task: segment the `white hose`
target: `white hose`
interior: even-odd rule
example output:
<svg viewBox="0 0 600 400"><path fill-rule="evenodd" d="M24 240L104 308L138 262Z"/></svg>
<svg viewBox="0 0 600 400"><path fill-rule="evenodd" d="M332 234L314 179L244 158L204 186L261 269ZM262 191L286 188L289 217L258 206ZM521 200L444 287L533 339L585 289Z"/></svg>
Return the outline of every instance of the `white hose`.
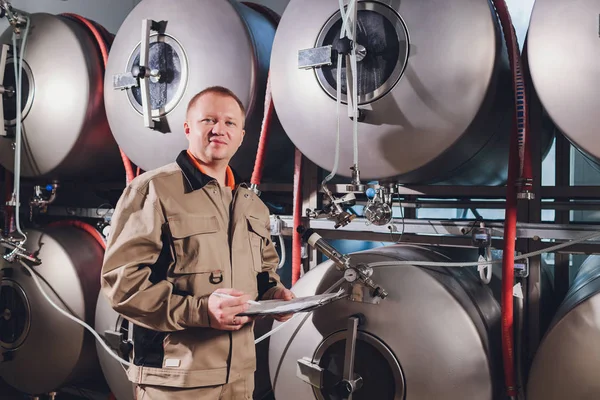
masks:
<svg viewBox="0 0 600 400"><path fill-rule="evenodd" d="M280 234L278 235L281 252L280 261L278 266L277 269L281 269L284 265L286 260L286 250L284 240L284 238L282 234Z"/></svg>
<svg viewBox="0 0 600 400"><path fill-rule="evenodd" d="M340 139L340 121L341 91L341 73L342 55L338 53L337 64L337 75L336 73L337 80L336 103L336 117L337 121L336 140L336 144L334 160L334 164L332 170L328 176L326 176L322 182L322 186L323 186L332 179L337 174L337 170L339 166Z"/></svg>
<svg viewBox="0 0 600 400"><path fill-rule="evenodd" d="M13 42L13 60L15 74L16 108L16 123L15 146L14 177L13 198L15 201L15 220L16 230L23 238L21 246L27 241L27 235L21 230L20 221L20 191L21 169L22 141L22 111L21 107L22 89L22 76L25 48L30 26L30 21L29 17L25 16L26 24L21 43L20 56L17 55L17 42L16 33L13 32L12 40Z"/></svg>
<svg viewBox="0 0 600 400"><path fill-rule="evenodd" d="M341 117L340 113L341 101L341 80L342 82L341 72L343 55L338 54L336 76L336 118L337 122L336 139L336 145L333 168L329 175L324 178L321 185L324 185L332 179L337 173L339 166L340 136L340 121ZM352 41L352 33L348 28L348 21L352 11L356 5L356 0L350 0L347 13L344 8L343 0L339 0L340 11L342 20L342 27L340 33L340 39L347 35Z"/></svg>
<svg viewBox="0 0 600 400"><path fill-rule="evenodd" d="M440 262L418 261L386 261L370 263L367 265L370 267L379 267L402 266L408 265L417 266L421 266L457 268L471 267L475 266L493 264L501 264L503 260L489 260L482 262ZM521 260L540 255L544 253L548 253L563 249L572 245L584 242L593 239L600 238L600 232L594 232L594 233L563 243L540 250L514 257L515 261Z"/></svg>
<svg viewBox="0 0 600 400"><path fill-rule="evenodd" d="M302 314L303 313L298 313L293 315L293 317L277 326L278 327L274 328L257 339L255 340L255 344L257 344L261 342L269 337L278 331L287 324L295 319L297 319L298 316Z"/></svg>
<svg viewBox="0 0 600 400"><path fill-rule="evenodd" d="M29 272L33 279L35 284L44 297L50 304L55 309L66 317L87 329L91 333L107 352L108 354L120 363L131 367L131 363L121 358L111 349L106 345L104 341L93 328L92 328L85 322L70 314L62 309L52 301L52 300L47 294L42 287L40 283L36 273L23 261L19 260L22 266Z"/></svg>
<svg viewBox="0 0 600 400"><path fill-rule="evenodd" d="M491 263L487 263L484 267L477 267L479 268L479 272L480 280L486 285L490 283L492 278L492 267ZM491 247L490 245L486 250L486 261L492 261Z"/></svg>
<svg viewBox="0 0 600 400"><path fill-rule="evenodd" d="M356 50L358 43L356 42L357 34L358 17L357 16L357 7L354 7L352 26L352 37L355 38L350 57L352 76L352 102L353 124L353 160L356 167L358 170L358 158L359 154L358 150L358 78L357 61Z"/></svg>

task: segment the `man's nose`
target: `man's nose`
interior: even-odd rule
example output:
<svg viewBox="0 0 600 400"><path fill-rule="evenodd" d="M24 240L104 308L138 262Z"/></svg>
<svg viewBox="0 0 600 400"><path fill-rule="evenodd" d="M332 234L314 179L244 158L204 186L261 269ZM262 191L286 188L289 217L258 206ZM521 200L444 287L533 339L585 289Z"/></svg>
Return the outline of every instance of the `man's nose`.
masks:
<svg viewBox="0 0 600 400"><path fill-rule="evenodd" d="M212 130L213 134L218 135L224 135L226 132L226 126L224 122L216 122Z"/></svg>

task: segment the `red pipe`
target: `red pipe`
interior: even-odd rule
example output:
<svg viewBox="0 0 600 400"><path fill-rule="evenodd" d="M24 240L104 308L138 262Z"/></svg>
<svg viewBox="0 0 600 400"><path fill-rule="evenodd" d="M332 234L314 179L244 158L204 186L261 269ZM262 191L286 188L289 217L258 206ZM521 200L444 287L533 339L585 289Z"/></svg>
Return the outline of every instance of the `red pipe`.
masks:
<svg viewBox="0 0 600 400"><path fill-rule="evenodd" d="M63 220L61 221L52 222L46 226L51 227L57 227L72 226L81 229L85 231L95 238L96 240L101 246L106 251L106 244L101 234L92 226L84 222L76 220Z"/></svg>
<svg viewBox="0 0 600 400"><path fill-rule="evenodd" d="M273 105L271 92L270 77L267 77L267 86L265 95L264 114L261 128L261 132L255 162L253 173L251 179L251 184L257 186L261 183L264 166L264 162L267 144L270 131L270 124L273 112Z"/></svg>
<svg viewBox="0 0 600 400"><path fill-rule="evenodd" d="M300 277L301 269L301 250L302 242L300 233L298 233L297 228L301 225L302 191L301 185L302 171L302 154L297 148L295 151L294 178L293 195L294 199L293 212L293 222L292 251L292 286L296 283Z"/></svg>
<svg viewBox="0 0 600 400"><path fill-rule="evenodd" d="M89 20L79 15L70 13L64 13L60 15L76 20L85 26L95 38L101 52L103 63L103 71L105 71L108 61L109 50L108 49L108 44L97 27ZM119 148L126 174L126 183L129 184L134 178L133 165L122 149ZM107 35L108 31L102 27L104 33Z"/></svg>
<svg viewBox="0 0 600 400"><path fill-rule="evenodd" d="M532 174L528 135L528 107L525 88L525 83L521 66L521 57L516 36L505 0L493 0L494 5L501 23L507 46L513 79L515 102L515 115L510 140L504 233L504 246L502 268L502 319L501 323L502 335L502 348L506 389L508 397L515 398L518 394L518 389L516 385L514 347L514 322L513 299L514 271L514 260L517 218L517 185L523 190L530 190Z"/></svg>
<svg viewBox="0 0 600 400"><path fill-rule="evenodd" d="M4 236L9 236L13 231L12 227L14 219L14 207L7 205L8 202L12 200L13 185L13 181L12 174L6 169L4 169L5 173L5 202L4 223L3 232Z"/></svg>

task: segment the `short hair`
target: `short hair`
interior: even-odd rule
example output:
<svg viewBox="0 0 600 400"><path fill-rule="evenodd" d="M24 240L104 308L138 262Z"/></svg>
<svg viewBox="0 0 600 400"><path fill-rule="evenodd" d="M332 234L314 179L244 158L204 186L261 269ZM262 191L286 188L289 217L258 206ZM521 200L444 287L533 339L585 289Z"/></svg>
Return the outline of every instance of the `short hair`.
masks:
<svg viewBox="0 0 600 400"><path fill-rule="evenodd" d="M204 89L192 97L188 104L186 112L186 116L199 99L206 94L212 93L220 95L234 99L242 112L244 119L246 115L246 111L244 106L241 100L231 90L221 86L213 86Z"/></svg>

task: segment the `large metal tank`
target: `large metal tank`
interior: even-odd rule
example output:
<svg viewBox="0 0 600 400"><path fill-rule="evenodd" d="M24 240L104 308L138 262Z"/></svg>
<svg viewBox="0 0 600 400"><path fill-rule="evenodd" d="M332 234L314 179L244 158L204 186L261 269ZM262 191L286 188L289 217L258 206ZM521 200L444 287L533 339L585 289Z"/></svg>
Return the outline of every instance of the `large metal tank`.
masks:
<svg viewBox="0 0 600 400"><path fill-rule="evenodd" d="M364 47L366 54L358 64L359 109L363 110L365 119L359 123L359 164L361 177L368 179L394 178L401 183L439 182L473 184L502 184L506 178L508 154L508 142L513 110L512 82L505 45L496 16L489 0L420 0L388 1L358 1L358 26L357 43ZM282 17L273 46L271 73L274 103L282 125L293 142L309 159L324 169L332 170L336 144L336 86L337 57L333 51L332 65L306 69L299 69L299 51L338 43L341 26L339 2L335 0L291 0ZM352 122L344 107L342 112L339 174L348 177L353 160ZM342 72L342 101L346 101L345 62Z"/></svg>
<svg viewBox="0 0 600 400"><path fill-rule="evenodd" d="M600 49L598 12L600 8L600 0L579 0L568 2L557 0L536 0L527 37L526 53L533 83L541 101L552 120L576 147L596 162L600 161L600 143L597 139L598 126L600 126L600 99L597 92L600 85Z"/></svg>
<svg viewBox="0 0 600 400"><path fill-rule="evenodd" d="M41 294L30 275L19 263L9 263L0 258L2 278L0 285L0 350L7 361L0 362L0 377L10 385L23 392L31 394L42 394L70 385L101 377L92 335L85 332L84 328L68 319L53 308ZM93 326L96 301L100 286L100 272L103 256L103 248L87 233L75 227L54 227L41 230L29 230L26 248L42 260L42 264L34 267L45 291L55 303Z"/></svg>
<svg viewBox="0 0 600 400"><path fill-rule="evenodd" d="M263 115L264 101L272 42L275 34L275 21L245 5L232 0L179 0L166 7L163 0L143 0L128 16L117 33L110 55L105 82L107 87L105 98L110 125L118 143L132 161L145 170L153 169L174 161L179 152L189 146L183 130L188 102L197 93L210 86L219 85L229 88L239 97L247 110L246 136L231 165L243 178L249 178L253 168ZM265 175L279 171L283 160L293 158L292 146L274 117L266 160ZM144 100L142 83L132 79L132 73L141 63L141 43L145 43L140 34L143 21L149 19L159 22L149 33L148 63L155 75L148 78L148 101ZM153 123L145 123L143 107L146 103L151 111L145 114L153 116Z"/></svg>
<svg viewBox="0 0 600 400"><path fill-rule="evenodd" d="M133 344L132 337L132 327L130 322L113 310L105 296L100 293L97 303L94 329L104 340L107 345L113 350L114 354L128 361ZM112 392L118 400L134 400L135 396L134 390L134 386L128 379L124 365L120 363L108 354L105 348L96 342L96 347L102 371L107 382Z"/></svg>
<svg viewBox="0 0 600 400"><path fill-rule="evenodd" d="M502 374L499 353L500 308L490 289L481 283L472 270L437 267L425 268L410 266L375 267L372 279L389 292L389 296L378 305L341 300L314 311L303 326L294 334L302 319L295 319L270 338L269 368L276 398L290 400L318 399L322 400L337 399L334 387L340 380L344 365L344 348L348 318L361 313L367 322L359 328L354 370L363 380L363 387L353 394L353 399L401 399L406 400L439 399L455 400L472 399L485 400L502 398ZM352 254L354 261L361 263L403 260L449 262L448 256L430 248L417 246L395 245ZM292 289L297 297L322 293L332 286L342 275L328 260L306 274ZM315 389L296 376L298 360L304 357L323 368L323 390Z"/></svg>
<svg viewBox="0 0 600 400"><path fill-rule="evenodd" d="M123 170L118 147L111 133L104 108L103 89L103 63L98 46L90 34L80 24L65 17L41 13L30 14L31 26L27 39L24 59L22 108L23 121L22 176L39 178L66 179L81 177L92 177L97 180L113 178ZM0 163L9 170L14 170L14 150L16 119L16 96L3 93L4 124L8 127L6 136L0 136ZM8 56L2 86L15 89L14 57L12 51ZM9 27L0 37L0 44L12 45L12 31Z"/></svg>
<svg viewBox="0 0 600 400"><path fill-rule="evenodd" d="M595 255L589 257L582 265L572 286L560 307L549 329L536 353L529 375L527 390L527 400L557 400L561 399L584 400L600 398L600 383L597 374L600 364L598 337L600 337L600 256Z"/></svg>

